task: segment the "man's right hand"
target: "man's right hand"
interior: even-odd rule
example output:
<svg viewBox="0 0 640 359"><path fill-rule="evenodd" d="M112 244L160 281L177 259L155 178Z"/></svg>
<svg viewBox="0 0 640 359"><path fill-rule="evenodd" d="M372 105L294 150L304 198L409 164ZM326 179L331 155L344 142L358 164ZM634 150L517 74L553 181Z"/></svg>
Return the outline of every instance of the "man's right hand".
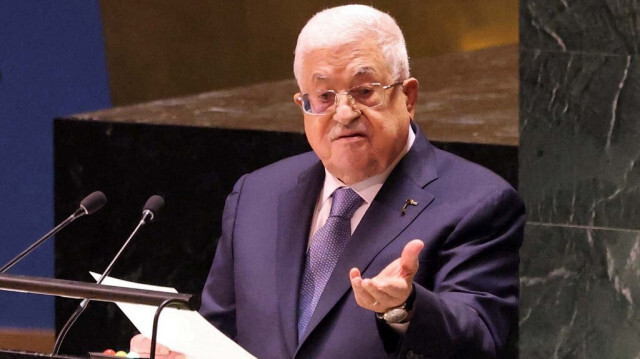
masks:
<svg viewBox="0 0 640 359"><path fill-rule="evenodd" d="M130 351L136 352L142 356L150 354L151 340L141 334L138 334L131 339L130 344ZM156 356L165 359L184 359L186 358L184 354L172 351L168 348L160 344L156 344Z"/></svg>

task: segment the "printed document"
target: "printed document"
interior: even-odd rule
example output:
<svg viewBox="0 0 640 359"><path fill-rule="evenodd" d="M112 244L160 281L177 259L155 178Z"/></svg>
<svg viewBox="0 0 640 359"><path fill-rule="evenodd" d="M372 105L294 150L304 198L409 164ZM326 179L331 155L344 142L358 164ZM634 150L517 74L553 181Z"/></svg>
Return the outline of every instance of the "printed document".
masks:
<svg viewBox="0 0 640 359"><path fill-rule="evenodd" d="M218 330L198 313L193 311L176 309L167 307L161 312L158 325L157 342L175 351L185 354L187 358L196 359L228 358L233 359L257 359ZM139 331L146 337L151 338L153 320L157 307L155 306L115 302ZM107 276L101 284L106 285L178 293L174 288L149 285L126 281ZM94 279L98 280L100 275L94 272L90 272Z"/></svg>

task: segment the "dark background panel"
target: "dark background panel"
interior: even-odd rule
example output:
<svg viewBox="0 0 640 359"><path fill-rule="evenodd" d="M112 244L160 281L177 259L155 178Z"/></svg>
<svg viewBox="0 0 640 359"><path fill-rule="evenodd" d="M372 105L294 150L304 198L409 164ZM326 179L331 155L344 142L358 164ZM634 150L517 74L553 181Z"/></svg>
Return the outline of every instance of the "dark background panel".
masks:
<svg viewBox="0 0 640 359"><path fill-rule="evenodd" d="M198 293L201 289L211 264L219 231L224 200L237 179L243 174L277 160L309 149L304 136L297 134L169 126L118 124L95 122L57 120L55 124L55 179L56 220L60 221L73 211L83 196L95 190L102 190L108 196L108 203L101 211L79 221L56 237L56 277L90 282L89 270L102 272L140 219L143 204L150 195L157 194L164 197L166 205L155 221L142 230L114 267L112 275L129 280L174 287L184 293ZM62 352L80 354L110 347L127 348L133 329L114 304L93 303L70 331ZM77 304L78 300L56 299L56 325L59 330ZM105 335L87 336L97 328L105 328Z"/></svg>

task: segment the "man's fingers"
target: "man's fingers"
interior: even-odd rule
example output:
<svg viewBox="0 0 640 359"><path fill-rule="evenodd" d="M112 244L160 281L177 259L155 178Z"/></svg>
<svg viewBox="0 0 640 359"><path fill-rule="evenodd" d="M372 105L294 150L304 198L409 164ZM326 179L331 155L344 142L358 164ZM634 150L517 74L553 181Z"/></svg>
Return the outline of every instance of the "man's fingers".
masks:
<svg viewBox="0 0 640 359"><path fill-rule="evenodd" d="M150 353L150 340L143 335L142 334L138 334L131 338L130 343L130 351L132 351L136 352L140 354L146 354Z"/></svg>
<svg viewBox="0 0 640 359"><path fill-rule="evenodd" d="M140 354L149 354L151 346L151 340L143 335L142 334L138 334L131 339L130 344L130 350ZM167 355L171 352L168 348L159 344L156 344L156 354L161 355Z"/></svg>
<svg viewBox="0 0 640 359"><path fill-rule="evenodd" d="M417 239L415 239L406 244L403 250L401 255L400 262L403 273L405 277L411 277L417 272L418 268L418 257L420 253L424 247L424 241Z"/></svg>
<svg viewBox="0 0 640 359"><path fill-rule="evenodd" d="M392 303L398 301L398 298L395 298L394 295L396 291L386 286L383 289L379 286L375 279L364 279L362 283L362 287L378 302L386 304Z"/></svg>
<svg viewBox="0 0 640 359"><path fill-rule="evenodd" d="M357 304L365 308L371 307L374 302L375 304L375 300L362 286L362 282L363 280L360 275L360 271L356 268L352 268L349 273L352 287Z"/></svg>
<svg viewBox="0 0 640 359"><path fill-rule="evenodd" d="M382 278L378 276L371 279L371 287L364 286L366 290L370 292L373 296L380 299L384 299L384 294L390 299L395 300L399 298L403 298L412 285L412 281L407 281L407 278Z"/></svg>
<svg viewBox="0 0 640 359"><path fill-rule="evenodd" d="M358 268L352 268L349 273L350 279L352 280L356 278L361 277L361 274Z"/></svg>
<svg viewBox="0 0 640 359"><path fill-rule="evenodd" d="M380 312L386 309L397 306L406 301L411 292L413 278L417 272L419 264L418 259L420 253L424 247L424 243L420 240L416 239L411 241L405 245L400 257L392 262L373 278L369 279L362 279L360 270L356 268L352 268L349 273L351 283L357 304L364 308Z"/></svg>

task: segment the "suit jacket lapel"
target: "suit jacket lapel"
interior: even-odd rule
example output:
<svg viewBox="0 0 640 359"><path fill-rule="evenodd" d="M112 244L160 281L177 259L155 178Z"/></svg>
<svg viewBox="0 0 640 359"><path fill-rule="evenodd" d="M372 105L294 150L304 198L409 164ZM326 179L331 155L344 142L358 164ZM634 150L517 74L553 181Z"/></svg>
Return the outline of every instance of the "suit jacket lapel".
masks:
<svg viewBox="0 0 640 359"><path fill-rule="evenodd" d="M366 269L376 256L382 250L392 241L431 203L434 198L433 194L423 188L437 177L435 166L435 151L418 128L416 135L416 141L410 151L398 164L385 183L362 219L340 258L321 296L310 321L307 327L307 334L303 337L302 343L334 306L351 288L348 275L350 268L357 267L362 271ZM412 199L419 203L415 206L410 206L403 216L401 210L407 199Z"/></svg>
<svg viewBox="0 0 640 359"><path fill-rule="evenodd" d="M276 282L279 308L281 319L281 324L288 350L292 356L296 348L297 336L297 312L300 277L304 268L304 261L311 221L317 197L323 183L324 171L322 164L318 162L299 177L297 186L281 195L278 204L278 228L276 268Z"/></svg>

